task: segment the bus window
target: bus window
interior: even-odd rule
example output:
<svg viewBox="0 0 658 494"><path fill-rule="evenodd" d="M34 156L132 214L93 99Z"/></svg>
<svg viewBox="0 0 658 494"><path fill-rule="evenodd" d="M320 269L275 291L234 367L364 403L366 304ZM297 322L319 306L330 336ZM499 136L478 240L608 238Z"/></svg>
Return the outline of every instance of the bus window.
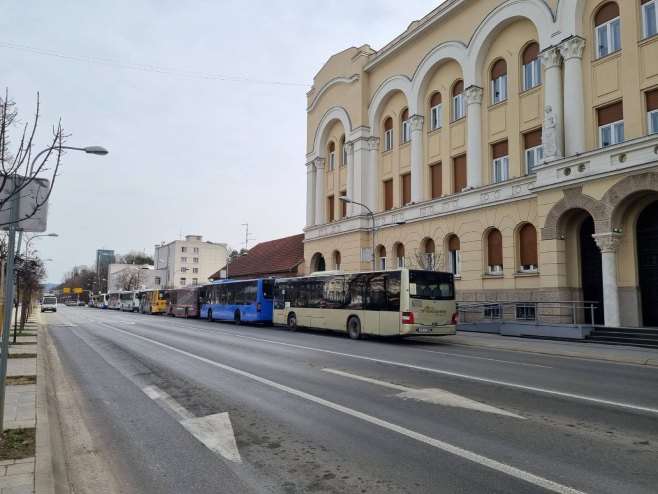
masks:
<svg viewBox="0 0 658 494"><path fill-rule="evenodd" d="M452 274L432 271L410 271L409 290L411 298L434 300L450 300L454 299L454 288Z"/></svg>
<svg viewBox="0 0 658 494"><path fill-rule="evenodd" d="M396 312L400 310L400 299L401 281L401 277L399 272L391 272L386 275L387 303L386 311L392 311Z"/></svg>
<svg viewBox="0 0 658 494"><path fill-rule="evenodd" d="M274 280L272 279L262 280L262 286L263 298L267 299L271 299L273 298L274 288Z"/></svg>

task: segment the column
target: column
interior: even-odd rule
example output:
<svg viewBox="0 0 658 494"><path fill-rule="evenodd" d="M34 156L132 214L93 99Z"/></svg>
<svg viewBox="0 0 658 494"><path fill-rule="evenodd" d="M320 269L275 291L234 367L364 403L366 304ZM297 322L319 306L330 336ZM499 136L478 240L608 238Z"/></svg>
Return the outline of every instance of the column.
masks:
<svg viewBox="0 0 658 494"><path fill-rule="evenodd" d="M564 127L565 143L564 148L565 156L572 156L585 151L584 92L582 73L582 56L585 45L585 40L577 36L573 36L559 45L560 54L564 60Z"/></svg>
<svg viewBox="0 0 658 494"><path fill-rule="evenodd" d="M424 118L419 115L414 115L409 118L411 130L411 201L417 203L423 201L423 165L424 161L423 148L423 124Z"/></svg>
<svg viewBox="0 0 658 494"><path fill-rule="evenodd" d="M364 197L363 203L365 204L374 212L378 210L378 195L380 186L379 181L379 138L375 137L370 137L368 140L369 158L369 164L368 169L365 174L366 178L364 185Z"/></svg>
<svg viewBox="0 0 658 494"><path fill-rule="evenodd" d="M346 194L349 198L353 200L357 200L354 195L355 186L355 182L354 159L354 149L353 142L345 142L344 145L347 157L347 161L346 165L347 169L347 187ZM353 203L347 203L346 205L348 217L353 215Z"/></svg>
<svg viewBox="0 0 658 494"><path fill-rule="evenodd" d="M544 77L545 111L549 114L549 106L556 120L555 125L556 151L549 153L544 152L544 160L548 162L553 160L562 158L564 155L563 144L563 131L564 127L563 118L563 99L561 65L561 57L559 47L552 47L539 53L539 57L545 69Z"/></svg>
<svg viewBox="0 0 658 494"><path fill-rule="evenodd" d="M360 137L352 141L353 149L353 189L353 196L349 196L356 202L363 203L366 201L366 193L365 188L367 188L368 180L367 176L370 160L370 150L367 138ZM361 214L362 207L355 204L348 204L348 207L351 207L351 215L357 215Z"/></svg>
<svg viewBox="0 0 658 494"><path fill-rule="evenodd" d="M325 174L324 170L325 162L325 158L316 158L313 163L316 169L315 206L315 225L321 225L326 223L325 214Z"/></svg>
<svg viewBox="0 0 658 494"><path fill-rule="evenodd" d="M307 186L306 209L306 226L309 227L313 226L315 222L315 201L316 173L313 162L306 163L307 175Z"/></svg>
<svg viewBox="0 0 658 494"><path fill-rule="evenodd" d="M617 278L617 264L616 255L622 235L618 233L604 233L602 234L594 234L593 237L602 254L602 265L604 316L604 322L606 326L615 327L620 326L620 319L618 289Z"/></svg>
<svg viewBox="0 0 658 494"><path fill-rule="evenodd" d="M467 107L467 187L478 187L482 185L482 156L481 105L483 89L477 86L470 86L465 90Z"/></svg>

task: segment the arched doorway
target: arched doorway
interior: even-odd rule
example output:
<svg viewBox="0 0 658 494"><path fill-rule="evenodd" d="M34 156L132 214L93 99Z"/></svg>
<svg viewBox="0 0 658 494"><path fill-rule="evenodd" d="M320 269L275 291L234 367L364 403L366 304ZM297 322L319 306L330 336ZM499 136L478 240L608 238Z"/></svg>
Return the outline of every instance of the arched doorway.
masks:
<svg viewBox="0 0 658 494"><path fill-rule="evenodd" d="M643 326L658 327L658 200L647 206L639 216L636 229L639 281L641 297L642 314Z"/></svg>
<svg viewBox="0 0 658 494"><path fill-rule="evenodd" d="M326 271L326 263L324 257L321 253L315 253L311 259L310 267L312 272Z"/></svg>
<svg viewBox="0 0 658 494"><path fill-rule="evenodd" d="M592 301L597 302L597 306L594 312L594 321L592 321L591 310L585 309L585 324L604 324L603 289L602 264L602 256L600 250L592 236L595 232L594 219L588 215L581 225L579 231L581 273L583 300L588 302Z"/></svg>

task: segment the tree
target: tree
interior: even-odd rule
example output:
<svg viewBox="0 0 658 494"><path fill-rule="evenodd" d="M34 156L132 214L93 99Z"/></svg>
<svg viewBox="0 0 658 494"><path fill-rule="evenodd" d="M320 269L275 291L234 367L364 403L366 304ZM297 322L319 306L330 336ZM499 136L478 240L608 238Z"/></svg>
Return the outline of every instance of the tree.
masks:
<svg viewBox="0 0 658 494"><path fill-rule="evenodd" d="M135 251L133 250L124 255L116 255L116 262L119 263L141 265L154 265L154 259L146 254L142 252Z"/></svg>
<svg viewBox="0 0 658 494"><path fill-rule="evenodd" d="M230 263L234 261L239 257L247 253L249 251L245 248L241 248L239 252L235 249L231 247L228 248L229 252L230 252L226 263Z"/></svg>
<svg viewBox="0 0 658 494"><path fill-rule="evenodd" d="M146 280L146 270L136 267L129 267L119 272L115 276L114 286L119 288L119 290L126 291L131 291L140 289Z"/></svg>
<svg viewBox="0 0 658 494"><path fill-rule="evenodd" d="M36 259L23 257L16 257L16 283L17 287L16 296L16 301L21 303L20 326L22 331L28 318L33 304L35 302L38 295L42 290L42 284L46 276L46 270L44 264L40 259ZM15 328L14 335L14 342L15 344L17 334Z"/></svg>
<svg viewBox="0 0 658 494"><path fill-rule="evenodd" d="M435 252L433 256L428 255L419 250L415 250L412 257L406 259L406 266L410 268L433 271L442 269L441 257L440 253Z"/></svg>

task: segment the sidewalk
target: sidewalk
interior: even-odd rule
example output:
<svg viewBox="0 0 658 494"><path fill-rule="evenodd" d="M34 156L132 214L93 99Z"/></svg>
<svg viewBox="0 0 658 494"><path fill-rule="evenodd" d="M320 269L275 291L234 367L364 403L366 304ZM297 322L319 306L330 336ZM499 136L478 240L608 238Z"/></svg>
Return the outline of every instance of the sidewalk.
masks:
<svg viewBox="0 0 658 494"><path fill-rule="evenodd" d="M36 436L36 457L14 460L0 461L0 494L23 494L38 493L50 494L54 492L51 459L48 418L45 397L45 385L43 337L40 312L34 311L27 323L26 330L40 336L22 336L17 338L18 345L13 345L13 332L10 338L10 355L21 354L37 354L37 358L8 358L7 377L37 375L37 384L7 385L5 397L4 429L37 427Z"/></svg>
<svg viewBox="0 0 658 494"><path fill-rule="evenodd" d="M453 336L442 337L442 341L457 345L481 347L569 357L652 366L658 366L658 349L645 348L620 345L609 345L576 341L564 341L508 336L502 336L497 334L462 331Z"/></svg>

